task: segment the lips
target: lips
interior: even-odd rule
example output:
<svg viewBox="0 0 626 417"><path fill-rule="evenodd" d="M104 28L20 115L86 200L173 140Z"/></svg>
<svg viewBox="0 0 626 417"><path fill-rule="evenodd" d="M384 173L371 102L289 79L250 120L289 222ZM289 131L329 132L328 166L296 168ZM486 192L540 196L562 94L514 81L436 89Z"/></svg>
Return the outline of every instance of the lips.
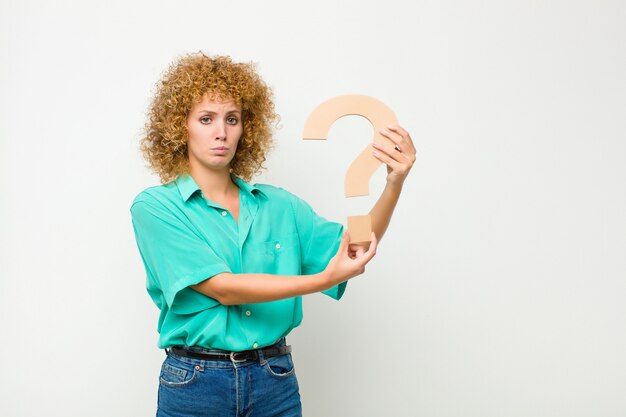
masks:
<svg viewBox="0 0 626 417"><path fill-rule="evenodd" d="M228 152L229 148L225 147L215 147L210 149L214 152L214 154L220 155L224 155Z"/></svg>

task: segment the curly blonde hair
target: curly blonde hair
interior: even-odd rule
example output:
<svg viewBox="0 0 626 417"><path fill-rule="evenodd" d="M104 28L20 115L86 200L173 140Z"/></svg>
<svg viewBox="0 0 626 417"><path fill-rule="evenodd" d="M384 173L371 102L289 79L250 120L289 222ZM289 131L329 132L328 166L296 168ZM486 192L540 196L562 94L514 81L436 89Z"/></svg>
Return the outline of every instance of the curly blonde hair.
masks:
<svg viewBox="0 0 626 417"><path fill-rule="evenodd" d="M243 132L236 152L231 164L232 173L248 181L263 168L266 155L272 144L272 125L279 121L279 116L275 113L271 90L256 72L253 63L233 63L230 57L224 56L210 57L201 52L183 55L169 67L156 87L154 98L148 111L148 120L145 127L145 135L141 140L141 151L151 167L159 176L162 183L170 182L181 174L189 173L187 119L193 104L201 101L206 92L220 98L233 98L242 108Z"/></svg>

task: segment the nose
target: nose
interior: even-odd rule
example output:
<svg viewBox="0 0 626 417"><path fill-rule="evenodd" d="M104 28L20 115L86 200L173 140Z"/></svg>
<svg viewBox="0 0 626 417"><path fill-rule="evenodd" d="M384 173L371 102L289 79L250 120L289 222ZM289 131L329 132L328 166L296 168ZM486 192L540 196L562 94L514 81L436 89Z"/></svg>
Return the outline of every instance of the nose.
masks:
<svg viewBox="0 0 626 417"><path fill-rule="evenodd" d="M215 132L215 138L218 140L225 140L226 138L226 126L224 122L219 122L214 125L216 129Z"/></svg>

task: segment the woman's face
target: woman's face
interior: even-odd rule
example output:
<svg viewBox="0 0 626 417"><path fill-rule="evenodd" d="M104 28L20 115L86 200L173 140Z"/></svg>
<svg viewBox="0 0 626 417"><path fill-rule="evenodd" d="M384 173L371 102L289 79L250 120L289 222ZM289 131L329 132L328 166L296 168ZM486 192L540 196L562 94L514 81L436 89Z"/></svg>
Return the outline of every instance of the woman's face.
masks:
<svg viewBox="0 0 626 417"><path fill-rule="evenodd" d="M232 160L236 152L238 143L243 131L243 126L241 118L241 107L231 98L217 99L208 93L203 96L202 101L193 105L187 119L188 137L188 155L191 171L228 171Z"/></svg>

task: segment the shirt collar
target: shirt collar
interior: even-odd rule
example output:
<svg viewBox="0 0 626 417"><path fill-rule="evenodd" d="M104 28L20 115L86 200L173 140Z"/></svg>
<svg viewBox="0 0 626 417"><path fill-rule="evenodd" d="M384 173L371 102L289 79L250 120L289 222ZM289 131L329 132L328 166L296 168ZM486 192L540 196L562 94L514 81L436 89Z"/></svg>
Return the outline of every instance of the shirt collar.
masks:
<svg viewBox="0 0 626 417"><path fill-rule="evenodd" d="M200 190L199 186L197 184L191 175L185 174L181 174L183 175L179 175L175 182L183 199L185 202L196 192Z"/></svg>
<svg viewBox="0 0 626 417"><path fill-rule="evenodd" d="M182 174L175 181L182 198L186 202L194 194L198 191L200 191L200 188L190 174ZM248 194L254 195L258 194L265 195L260 189L253 185L236 176L231 174L232 179L240 189Z"/></svg>
<svg viewBox="0 0 626 417"><path fill-rule="evenodd" d="M266 196L265 193L254 185L249 183L238 177L234 175L231 175L232 178L237 185L240 189L240 190L252 195L255 196L258 194L261 195Z"/></svg>

